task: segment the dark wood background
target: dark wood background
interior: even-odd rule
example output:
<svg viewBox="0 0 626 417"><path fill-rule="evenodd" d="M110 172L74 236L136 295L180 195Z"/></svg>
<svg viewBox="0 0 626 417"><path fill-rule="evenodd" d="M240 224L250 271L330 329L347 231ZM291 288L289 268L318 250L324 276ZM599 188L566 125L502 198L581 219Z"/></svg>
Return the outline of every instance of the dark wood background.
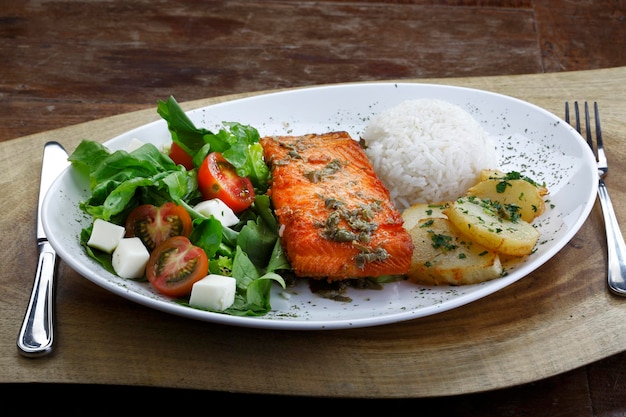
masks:
<svg viewBox="0 0 626 417"><path fill-rule="evenodd" d="M543 73L626 66L626 4L619 0L531 0L295 1L224 1L176 0L172 1L76 0L42 1L0 1L0 142L40 132L136 110L155 107L157 100L174 95L179 102L234 93L341 82L438 77L459 77ZM409 405L409 413L426 411L473 416L520 415L607 416L626 415L626 354L620 354L555 377L514 388L462 396L382 402ZM39 394L74 400L52 403L50 414L66 415L80 412L77 397L100 403L93 411L105 415L120 406L102 398L169 398L184 413L188 404L209 403L235 404L241 400L262 406L284 403L284 398L146 388L36 385L28 388ZM298 398L301 404L355 406L355 401ZM298 412L302 409L266 409L262 412ZM25 393L23 385L3 387ZM144 404L145 410L159 410L149 402Z"/></svg>
<svg viewBox="0 0 626 417"><path fill-rule="evenodd" d="M173 94L180 102L226 94L327 83L405 78L476 76L537 73L613 67L625 65L625 2L617 0L493 0L331 1L312 2L291 0L275 1L74 1L3 1L0 10L0 141L152 106L159 100Z"/></svg>

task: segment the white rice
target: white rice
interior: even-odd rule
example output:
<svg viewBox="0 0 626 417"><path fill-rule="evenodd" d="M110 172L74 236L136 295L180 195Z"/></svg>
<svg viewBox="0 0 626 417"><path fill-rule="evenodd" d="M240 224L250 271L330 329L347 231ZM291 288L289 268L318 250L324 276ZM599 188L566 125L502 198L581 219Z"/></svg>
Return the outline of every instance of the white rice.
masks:
<svg viewBox="0 0 626 417"><path fill-rule="evenodd" d="M365 151L372 163L377 174L390 191L390 196L398 209L402 210L416 203L435 203L453 200L464 194L477 181L480 170L497 168L497 156L495 144L488 134L476 120L461 107L439 99L417 99L406 101L384 111L372 118L366 127L362 137L366 142L367 147Z"/></svg>

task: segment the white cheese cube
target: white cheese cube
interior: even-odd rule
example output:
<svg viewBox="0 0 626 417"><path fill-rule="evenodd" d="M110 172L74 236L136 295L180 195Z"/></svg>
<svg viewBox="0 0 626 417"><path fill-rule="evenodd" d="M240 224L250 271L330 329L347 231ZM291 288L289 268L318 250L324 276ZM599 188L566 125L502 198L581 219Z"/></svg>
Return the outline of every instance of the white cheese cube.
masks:
<svg viewBox="0 0 626 417"><path fill-rule="evenodd" d="M87 243L91 247L101 250L107 253L112 253L115 249L125 233L125 228L121 226L106 221L101 219L95 219L91 235Z"/></svg>
<svg viewBox="0 0 626 417"><path fill-rule="evenodd" d="M215 274L211 274L193 284L189 303L190 305L217 311L222 311L231 306L234 302L236 290L236 279L234 278Z"/></svg>
<svg viewBox="0 0 626 417"><path fill-rule="evenodd" d="M139 148L145 144L145 143L140 140L136 138L132 138L126 147L126 151L130 153L131 152Z"/></svg>
<svg viewBox="0 0 626 417"><path fill-rule="evenodd" d="M149 259L150 255L147 249L142 242L140 238L136 237L126 238L121 239L112 256L112 264L114 269L119 276L123 278L137 278L142 277L145 271L146 265Z"/></svg>
<svg viewBox="0 0 626 417"><path fill-rule="evenodd" d="M214 199L202 201L193 208L199 213L206 217L210 217L212 216L224 226L229 227L237 224L239 220L235 213L221 200L215 197Z"/></svg>

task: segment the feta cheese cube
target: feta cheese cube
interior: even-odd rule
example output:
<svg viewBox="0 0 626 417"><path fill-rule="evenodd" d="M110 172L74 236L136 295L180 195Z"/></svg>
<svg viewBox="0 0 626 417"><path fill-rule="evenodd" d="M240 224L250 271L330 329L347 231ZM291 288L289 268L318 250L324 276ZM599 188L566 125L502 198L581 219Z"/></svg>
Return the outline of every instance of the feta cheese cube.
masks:
<svg viewBox="0 0 626 417"><path fill-rule="evenodd" d="M131 152L139 148L145 144L145 143L140 140L136 138L132 138L126 147L126 151L130 153Z"/></svg>
<svg viewBox="0 0 626 417"><path fill-rule="evenodd" d="M87 243L91 247L101 250L107 253L112 253L115 249L125 233L125 228L121 226L106 221L101 219L95 219L91 235Z"/></svg>
<svg viewBox="0 0 626 417"><path fill-rule="evenodd" d="M234 302L236 290L236 280L235 278L214 274L209 275L193 284L189 303L190 305L217 311L222 311L231 306Z"/></svg>
<svg viewBox="0 0 626 417"><path fill-rule="evenodd" d="M149 259L150 255L147 249L142 242L140 238L136 237L126 238L121 239L112 256L112 265L117 274L123 278L137 278L142 277L145 271L146 265Z"/></svg>
<svg viewBox="0 0 626 417"><path fill-rule="evenodd" d="M223 201L217 198L203 201L194 207L195 210L204 216L209 217L213 216L217 220L224 226L227 227L237 224L239 220L234 211L227 206Z"/></svg>

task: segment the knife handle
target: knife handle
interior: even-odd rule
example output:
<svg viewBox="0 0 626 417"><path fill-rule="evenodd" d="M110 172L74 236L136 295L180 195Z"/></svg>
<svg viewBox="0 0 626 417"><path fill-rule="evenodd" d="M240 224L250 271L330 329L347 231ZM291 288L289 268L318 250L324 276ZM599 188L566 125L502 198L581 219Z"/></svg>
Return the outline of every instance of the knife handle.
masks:
<svg viewBox="0 0 626 417"><path fill-rule="evenodd" d="M54 279L56 272L56 252L46 240L38 243L39 255L38 264L31 295L22 325L18 336L17 345L19 352L26 357L37 357L45 355L52 351L54 330L53 325L54 299Z"/></svg>

